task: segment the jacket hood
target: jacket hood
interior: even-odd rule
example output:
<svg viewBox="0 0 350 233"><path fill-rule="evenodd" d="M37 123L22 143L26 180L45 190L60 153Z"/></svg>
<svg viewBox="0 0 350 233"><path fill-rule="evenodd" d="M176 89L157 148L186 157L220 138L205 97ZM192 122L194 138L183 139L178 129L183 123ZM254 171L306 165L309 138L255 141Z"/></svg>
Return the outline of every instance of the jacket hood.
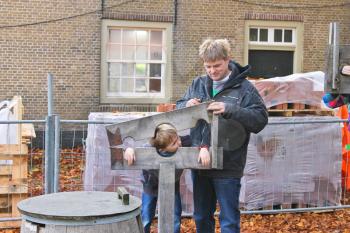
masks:
<svg viewBox="0 0 350 233"><path fill-rule="evenodd" d="M239 64L232 60L229 63L229 68L232 72L229 79L225 85L224 88L236 86L236 85L241 83L244 79L245 80L251 69L251 66L249 65L243 67Z"/></svg>

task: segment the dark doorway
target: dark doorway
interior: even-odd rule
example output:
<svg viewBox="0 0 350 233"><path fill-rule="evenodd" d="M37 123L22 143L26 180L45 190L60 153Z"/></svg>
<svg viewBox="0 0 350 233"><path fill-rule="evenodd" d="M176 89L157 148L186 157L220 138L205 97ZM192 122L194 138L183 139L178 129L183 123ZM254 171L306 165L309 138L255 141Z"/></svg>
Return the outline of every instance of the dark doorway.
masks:
<svg viewBox="0 0 350 233"><path fill-rule="evenodd" d="M293 73L293 65L294 51L285 51L263 50L249 50L249 57L248 63L252 66L252 70L250 75L251 77L270 78L280 76L284 76L289 75Z"/></svg>

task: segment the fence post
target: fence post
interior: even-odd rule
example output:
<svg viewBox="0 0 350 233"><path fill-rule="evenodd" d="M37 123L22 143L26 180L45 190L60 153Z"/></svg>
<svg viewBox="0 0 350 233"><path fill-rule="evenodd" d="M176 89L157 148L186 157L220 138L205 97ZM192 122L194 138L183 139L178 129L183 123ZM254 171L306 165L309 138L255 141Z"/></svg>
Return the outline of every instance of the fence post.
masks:
<svg viewBox="0 0 350 233"><path fill-rule="evenodd" d="M55 117L54 115L50 115L46 117L45 134L45 194L53 193L54 189L54 181L53 183L54 175L54 159L55 139L55 130L54 126L55 122Z"/></svg>
<svg viewBox="0 0 350 233"><path fill-rule="evenodd" d="M54 115L55 121L55 127L54 154L54 193L59 192L60 186L59 180L60 170L60 116L58 115Z"/></svg>

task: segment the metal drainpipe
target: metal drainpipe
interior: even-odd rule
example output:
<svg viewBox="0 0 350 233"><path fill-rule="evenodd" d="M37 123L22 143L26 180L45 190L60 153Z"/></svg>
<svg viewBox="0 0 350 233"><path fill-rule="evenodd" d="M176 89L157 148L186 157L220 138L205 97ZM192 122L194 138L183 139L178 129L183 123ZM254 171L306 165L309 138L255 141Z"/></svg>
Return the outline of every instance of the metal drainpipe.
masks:
<svg viewBox="0 0 350 233"><path fill-rule="evenodd" d="M176 0L174 0L174 22L173 23L175 27L177 23L177 11L178 1Z"/></svg>
<svg viewBox="0 0 350 233"><path fill-rule="evenodd" d="M104 12L105 0L101 0L101 19L103 19Z"/></svg>

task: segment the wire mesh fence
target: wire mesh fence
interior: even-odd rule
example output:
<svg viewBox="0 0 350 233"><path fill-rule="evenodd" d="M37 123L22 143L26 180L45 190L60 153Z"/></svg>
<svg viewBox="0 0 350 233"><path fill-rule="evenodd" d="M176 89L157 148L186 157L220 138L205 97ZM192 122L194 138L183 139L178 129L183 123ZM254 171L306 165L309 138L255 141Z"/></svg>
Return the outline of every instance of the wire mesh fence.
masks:
<svg viewBox="0 0 350 233"><path fill-rule="evenodd" d="M286 210L295 211L305 211L317 208L335 209L348 207L350 203L350 154L348 150L348 145L342 134L343 122L332 117L306 117L302 118L292 117L271 118L268 126L259 134L251 136L240 196L241 209L243 213L278 213ZM110 152L105 127L112 122L116 122L118 117L106 117L101 115L95 119L87 121L61 121L60 130L59 191L77 191L81 190L102 191L116 191L117 187L123 186L133 195L140 197L142 192L141 171L129 170L111 170L111 163ZM8 220L19 216L15 205L20 199L45 194L45 121L38 122L32 121L37 137L24 140L23 146L13 147L0 146L0 221ZM193 210L192 191L192 183L190 170L185 170L181 178L180 186L184 215L191 215ZM125 116L120 118L125 121Z"/></svg>

